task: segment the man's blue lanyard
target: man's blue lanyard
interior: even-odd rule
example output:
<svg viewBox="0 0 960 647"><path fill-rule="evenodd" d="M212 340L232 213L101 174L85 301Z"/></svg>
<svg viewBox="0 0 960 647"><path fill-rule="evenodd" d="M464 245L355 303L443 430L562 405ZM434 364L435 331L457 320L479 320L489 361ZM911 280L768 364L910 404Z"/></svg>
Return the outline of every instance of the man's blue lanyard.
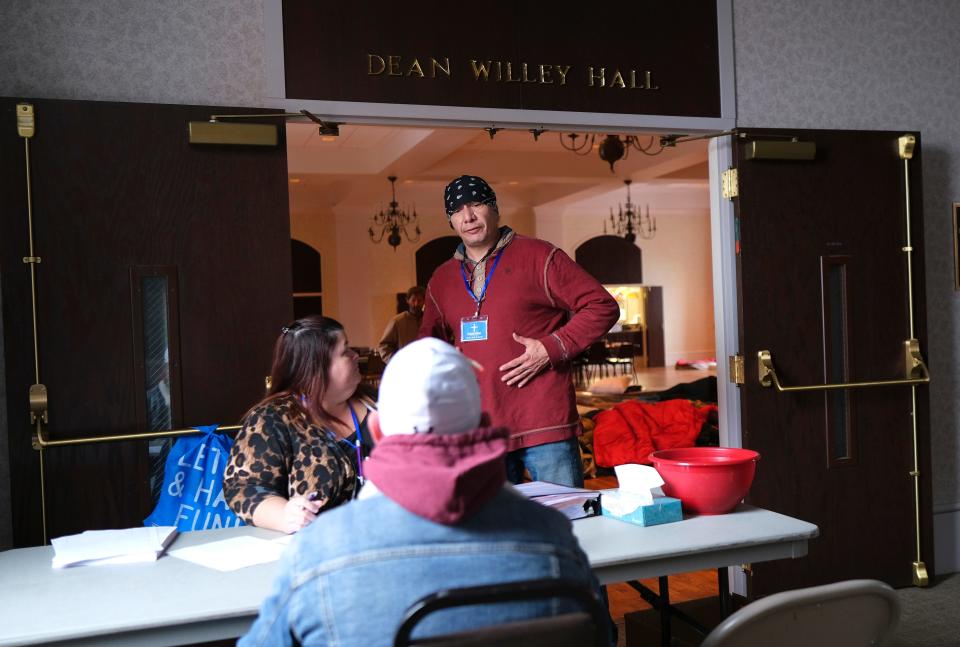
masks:
<svg viewBox="0 0 960 647"><path fill-rule="evenodd" d="M490 271L486 278L481 292L479 296L475 295L472 288L470 279L468 277L464 268L464 264L462 261L460 267L462 276L467 293L476 304L477 307L475 316L479 315L480 308L481 304L485 297L486 292L493 275L496 269L503 252L502 248L495 257Z"/></svg>

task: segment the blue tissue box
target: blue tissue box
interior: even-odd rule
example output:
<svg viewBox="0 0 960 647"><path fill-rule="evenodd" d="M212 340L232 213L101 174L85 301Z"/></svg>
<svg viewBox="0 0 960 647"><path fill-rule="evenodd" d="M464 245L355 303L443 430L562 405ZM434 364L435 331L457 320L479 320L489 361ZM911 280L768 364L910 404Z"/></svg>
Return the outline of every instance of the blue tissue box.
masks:
<svg viewBox="0 0 960 647"><path fill-rule="evenodd" d="M617 496L616 489L612 491L605 491L601 497L601 505L602 515L642 526L649 526L678 521L683 519L681 501L677 498L662 496L655 496L652 504L639 507L626 514L615 514L604 505L604 501Z"/></svg>

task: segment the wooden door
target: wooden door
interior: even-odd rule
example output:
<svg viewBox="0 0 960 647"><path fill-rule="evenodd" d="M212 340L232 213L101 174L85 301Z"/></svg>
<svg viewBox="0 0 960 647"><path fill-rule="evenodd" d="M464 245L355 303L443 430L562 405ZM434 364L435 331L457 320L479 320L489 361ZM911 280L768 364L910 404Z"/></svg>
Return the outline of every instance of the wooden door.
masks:
<svg viewBox="0 0 960 647"><path fill-rule="evenodd" d="M783 387L905 378L905 341L914 336L926 351L919 135L910 161L899 158L897 132L771 131L748 129L737 137L734 156L740 194L736 199L740 351L744 355L746 382L741 388L743 446L758 450L762 457L747 502L818 524L821 537L811 541L807 558L752 565L751 595L853 578L877 578L898 587L911 584L917 554L913 470L912 390L916 397L922 559L932 574L932 522L930 484L928 392L925 385L782 392L759 383L758 352L767 350ZM794 137L817 146L813 160L760 159L770 142L783 143ZM912 257L912 321L906 248L908 199Z"/></svg>
<svg viewBox="0 0 960 647"><path fill-rule="evenodd" d="M34 105L37 127L30 144L37 277L40 380L49 391L49 440L140 432L145 429L144 350L137 320L143 309L139 288L144 277L163 277L169 299L164 311L169 325L172 414L168 423L175 427L215 423L233 424L262 393L274 339L292 315L290 241L285 150L282 124L277 147L191 146L186 129L190 120L206 121L211 114L253 111L221 108L43 100L1 99L0 104L0 183L3 322L14 545L23 546L41 543L41 486L45 495L48 537L90 529L139 525L151 509L146 441L113 442L50 448L41 453L31 447L32 430L28 417L28 388L34 381L29 268L22 262L28 247L24 141L16 132L15 105L24 101Z"/></svg>
<svg viewBox="0 0 960 647"><path fill-rule="evenodd" d="M663 288L659 286L652 286L647 288L645 304L647 361L647 366L654 367L665 366L665 343L663 297Z"/></svg>

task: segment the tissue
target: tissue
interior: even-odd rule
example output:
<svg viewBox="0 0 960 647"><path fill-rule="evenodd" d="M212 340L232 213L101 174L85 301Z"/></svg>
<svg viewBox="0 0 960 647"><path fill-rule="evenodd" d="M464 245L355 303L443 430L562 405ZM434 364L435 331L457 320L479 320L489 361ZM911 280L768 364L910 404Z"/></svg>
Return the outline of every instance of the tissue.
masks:
<svg viewBox="0 0 960 647"><path fill-rule="evenodd" d="M658 494L663 494L659 489L665 482L656 470L651 466L636 464L623 464L614 468L618 480L619 490L624 499L637 503L636 507L643 505L650 505L653 501L654 489L658 489Z"/></svg>
<svg viewBox="0 0 960 647"><path fill-rule="evenodd" d="M665 482L655 469L649 466L636 464L626 464L614 467L619 483L619 489L604 491L601 500L602 514L638 525L647 526L682 520L681 503L679 499L664 496L660 488Z"/></svg>

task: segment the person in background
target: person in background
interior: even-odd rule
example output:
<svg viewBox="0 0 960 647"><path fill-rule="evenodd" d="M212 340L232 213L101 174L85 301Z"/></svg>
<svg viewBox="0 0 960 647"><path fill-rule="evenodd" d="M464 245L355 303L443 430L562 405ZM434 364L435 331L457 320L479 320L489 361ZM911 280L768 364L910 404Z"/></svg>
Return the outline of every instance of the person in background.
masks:
<svg viewBox="0 0 960 647"><path fill-rule="evenodd" d="M407 290L406 295L408 310L394 316L387 325L379 342L378 349L379 354L384 363L388 362L394 353L417 338L423 314L425 288L418 286L413 286Z"/></svg>
<svg viewBox="0 0 960 647"><path fill-rule="evenodd" d="M296 532L314 520L318 514L352 499L358 490L358 481L362 476L362 458L373 444L366 426L373 401L358 392L360 377L357 354L350 348L342 325L331 318L311 315L284 327L275 345L269 393L246 414L227 463L224 478L224 496L232 510L246 523L288 533Z"/></svg>
<svg viewBox="0 0 960 647"><path fill-rule="evenodd" d="M514 483L523 481L525 467L533 479L579 487L584 482L577 438L580 428L570 365L574 358L609 331L619 318L619 306L602 285L560 250L548 242L515 234L509 227L499 225L500 216L494 191L482 178L464 175L449 183L444 194L447 217L462 241L452 258L436 269L428 284L420 337L432 336L455 343L468 356L487 368L479 377L484 408L491 416L492 424L508 428L511 434L507 461L508 479Z"/></svg>
<svg viewBox="0 0 960 647"><path fill-rule="evenodd" d="M402 348L387 366L381 381L377 411L370 413L370 430L378 441L365 465L367 480L357 501L328 512L294 538L281 560L278 577L253 626L238 645L390 645L408 606L423 596L444 589L552 577L590 587L600 600L597 582L565 516L518 493L505 482L506 429L481 427L481 394L469 359L447 343L428 337ZM418 625L417 638L574 611L570 604L557 599L475 606L433 614Z"/></svg>

